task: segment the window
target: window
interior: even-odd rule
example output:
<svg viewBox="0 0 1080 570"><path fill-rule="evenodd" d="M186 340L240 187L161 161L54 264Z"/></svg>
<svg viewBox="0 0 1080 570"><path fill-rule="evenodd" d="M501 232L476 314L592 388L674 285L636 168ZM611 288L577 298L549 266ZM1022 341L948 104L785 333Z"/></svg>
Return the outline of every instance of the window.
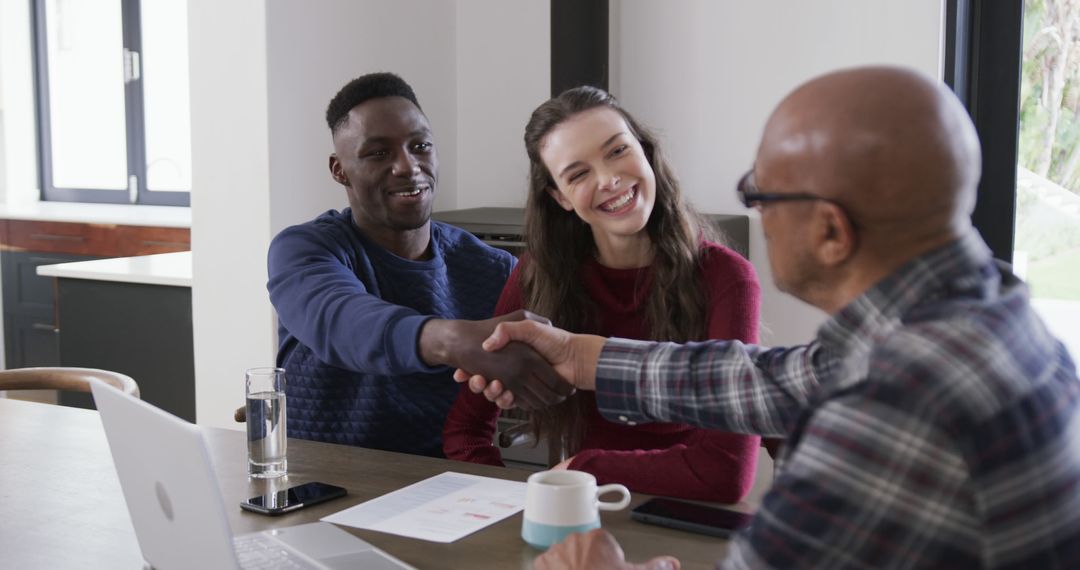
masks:
<svg viewBox="0 0 1080 570"><path fill-rule="evenodd" d="M143 4L136 0L34 0L35 40L41 189L44 200L189 206L191 182L190 119L188 80L187 0L155 0Z"/></svg>
<svg viewBox="0 0 1080 570"><path fill-rule="evenodd" d="M1019 114L1018 171L1016 190L1015 246L1013 259L1017 272L1030 284L1033 304L1051 329L1070 346L1071 355L1080 355L1080 36L1080 3L1064 0L1025 0Z"/></svg>
<svg viewBox="0 0 1080 570"><path fill-rule="evenodd" d="M998 257L1012 262L1016 273L1030 285L1033 307L1074 356L1080 354L1080 3L1070 0L949 0L946 6L950 21L946 60L946 77L973 115L983 147L984 167L974 222Z"/></svg>

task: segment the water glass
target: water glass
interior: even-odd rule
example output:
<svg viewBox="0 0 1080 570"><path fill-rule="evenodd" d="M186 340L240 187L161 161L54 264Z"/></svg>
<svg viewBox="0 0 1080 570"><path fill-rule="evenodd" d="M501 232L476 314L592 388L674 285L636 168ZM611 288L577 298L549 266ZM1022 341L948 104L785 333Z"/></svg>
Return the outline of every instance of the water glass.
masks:
<svg viewBox="0 0 1080 570"><path fill-rule="evenodd" d="M252 368L245 371L246 391L246 411L248 446L248 458L249 476L257 478L271 478L285 476L287 471L286 448L286 421L285 372L283 368Z"/></svg>

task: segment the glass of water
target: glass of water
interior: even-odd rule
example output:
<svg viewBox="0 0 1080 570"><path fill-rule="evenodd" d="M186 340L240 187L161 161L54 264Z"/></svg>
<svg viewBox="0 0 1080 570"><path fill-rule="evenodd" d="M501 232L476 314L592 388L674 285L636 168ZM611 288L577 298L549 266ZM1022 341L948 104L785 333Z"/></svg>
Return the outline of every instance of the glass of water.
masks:
<svg viewBox="0 0 1080 570"><path fill-rule="evenodd" d="M259 478L271 478L283 476L287 473L286 446L286 418L285 373L283 368L250 368L245 372L246 388L246 417L247 423L249 476Z"/></svg>

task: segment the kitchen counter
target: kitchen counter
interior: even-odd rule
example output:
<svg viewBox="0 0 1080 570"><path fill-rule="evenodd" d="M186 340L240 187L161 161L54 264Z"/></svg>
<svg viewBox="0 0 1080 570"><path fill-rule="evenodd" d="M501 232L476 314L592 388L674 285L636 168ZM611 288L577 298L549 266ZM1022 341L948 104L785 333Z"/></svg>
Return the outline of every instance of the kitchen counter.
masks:
<svg viewBox="0 0 1080 570"><path fill-rule="evenodd" d="M62 278L187 287L192 286L192 262L191 251L150 255L85 261L40 266L37 269L38 275Z"/></svg>
<svg viewBox="0 0 1080 570"><path fill-rule="evenodd" d="M155 206L120 204L104 204L61 202L33 202L22 204L0 204L0 219L27 220L100 224L191 228L191 209L187 207Z"/></svg>

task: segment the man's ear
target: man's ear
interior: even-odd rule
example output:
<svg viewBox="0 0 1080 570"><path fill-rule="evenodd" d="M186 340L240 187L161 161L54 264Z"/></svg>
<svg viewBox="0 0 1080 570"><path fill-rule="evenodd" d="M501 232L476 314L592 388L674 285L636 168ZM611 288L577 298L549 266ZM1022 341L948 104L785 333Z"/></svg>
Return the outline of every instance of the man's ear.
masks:
<svg viewBox="0 0 1080 570"><path fill-rule="evenodd" d="M551 197L566 211L573 211L573 204L557 189L549 186L545 189Z"/></svg>
<svg viewBox="0 0 1080 570"><path fill-rule="evenodd" d="M349 182L342 165L336 154L337 153L332 153L329 157L328 165L333 179L341 185L348 186Z"/></svg>
<svg viewBox="0 0 1080 570"><path fill-rule="evenodd" d="M818 227L817 235L818 243L816 248L819 259L822 263L831 266L840 265L849 259L854 253L857 246L858 237L850 218L842 208L836 204L825 202L818 202L815 214Z"/></svg>

